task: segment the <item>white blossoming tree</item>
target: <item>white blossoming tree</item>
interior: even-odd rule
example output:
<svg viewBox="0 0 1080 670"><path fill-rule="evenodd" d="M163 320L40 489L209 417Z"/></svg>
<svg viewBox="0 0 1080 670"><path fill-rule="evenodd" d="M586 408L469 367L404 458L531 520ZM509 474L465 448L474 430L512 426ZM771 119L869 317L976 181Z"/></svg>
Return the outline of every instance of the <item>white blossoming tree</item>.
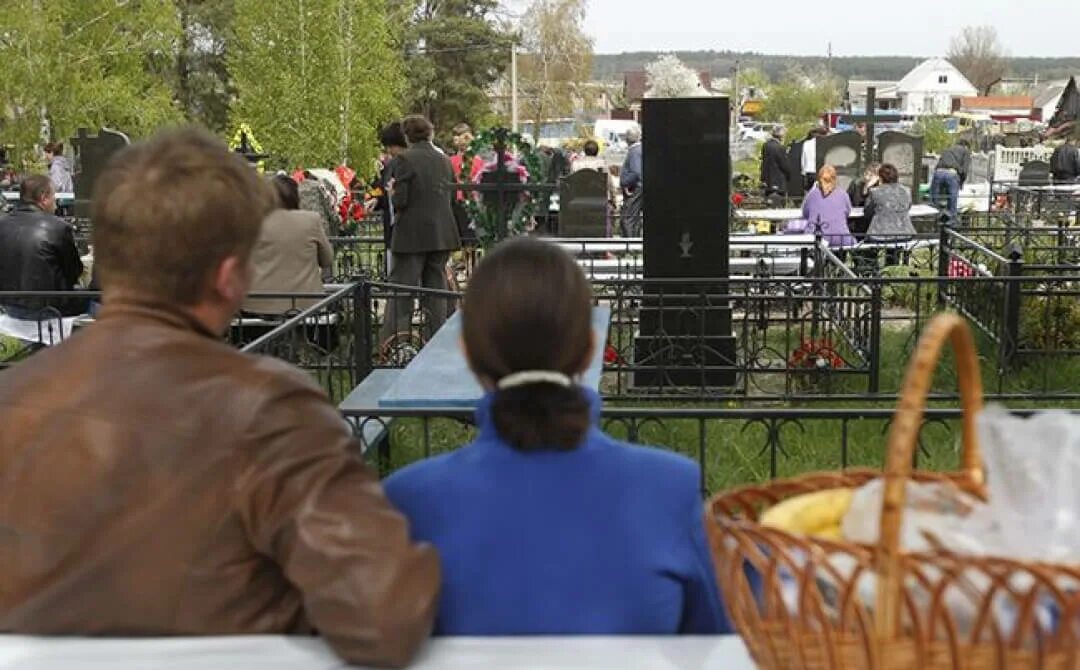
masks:
<svg viewBox="0 0 1080 670"><path fill-rule="evenodd" d="M648 85L646 97L655 98L682 98L708 95L701 83L698 73L684 64L679 58L671 54L665 54L646 66Z"/></svg>

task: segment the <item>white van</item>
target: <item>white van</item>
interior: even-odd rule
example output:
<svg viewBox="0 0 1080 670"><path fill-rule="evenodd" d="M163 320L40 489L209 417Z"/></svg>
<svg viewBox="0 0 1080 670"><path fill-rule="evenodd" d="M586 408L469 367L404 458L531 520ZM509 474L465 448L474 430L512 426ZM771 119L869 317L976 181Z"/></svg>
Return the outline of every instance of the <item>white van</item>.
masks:
<svg viewBox="0 0 1080 670"><path fill-rule="evenodd" d="M594 127L593 134L595 138L603 142L606 147L612 148L618 150L625 150L626 146L624 136L630 129L638 127L637 122L630 120L622 120L600 119L595 122Z"/></svg>

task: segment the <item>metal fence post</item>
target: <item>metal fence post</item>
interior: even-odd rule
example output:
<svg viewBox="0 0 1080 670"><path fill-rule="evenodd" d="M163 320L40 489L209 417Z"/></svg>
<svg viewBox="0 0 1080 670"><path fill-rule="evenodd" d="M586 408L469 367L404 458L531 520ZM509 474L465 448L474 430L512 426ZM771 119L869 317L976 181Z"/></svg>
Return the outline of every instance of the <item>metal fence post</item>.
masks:
<svg viewBox="0 0 1080 670"><path fill-rule="evenodd" d="M1001 366L1010 367L1014 361L1019 342L1020 316L1023 273L1023 254L1020 248L1014 245L1008 252L1007 280L1005 295L1003 319L1004 329L1001 340Z"/></svg>
<svg viewBox="0 0 1080 670"><path fill-rule="evenodd" d="M937 306L939 310L945 308L945 300L947 288L947 281L949 266L949 252L950 230L947 226L942 225L939 232L938 263L937 274L938 278L937 287Z"/></svg>
<svg viewBox="0 0 1080 670"><path fill-rule="evenodd" d="M871 286L870 337L869 363L870 367L868 385L868 393L875 394L880 391L880 371L882 336L881 322L882 318L882 288L880 280L874 280Z"/></svg>
<svg viewBox="0 0 1080 670"><path fill-rule="evenodd" d="M359 282L355 284L353 292L354 308L353 331L354 339L354 372L357 384L364 380L370 373L372 369L372 310L373 312L371 286L367 278L361 278Z"/></svg>

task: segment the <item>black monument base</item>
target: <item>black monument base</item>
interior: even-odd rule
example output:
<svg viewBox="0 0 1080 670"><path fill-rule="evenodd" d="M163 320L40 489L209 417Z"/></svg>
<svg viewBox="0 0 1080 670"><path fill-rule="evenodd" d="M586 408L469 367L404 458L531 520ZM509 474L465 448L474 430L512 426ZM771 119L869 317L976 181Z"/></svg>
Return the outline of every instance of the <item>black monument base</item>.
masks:
<svg viewBox="0 0 1080 670"><path fill-rule="evenodd" d="M734 336L711 336L707 337L659 335L635 337L635 366L643 368L634 371L633 386L639 389L658 388L730 388L736 385L736 341Z"/></svg>
<svg viewBox="0 0 1080 670"><path fill-rule="evenodd" d="M635 369L633 383L637 387L676 387L712 388L733 387L736 383L736 340L732 333L732 313L727 301L720 302L708 296L687 295L677 298L645 295L640 313L639 333L635 338L634 364Z"/></svg>

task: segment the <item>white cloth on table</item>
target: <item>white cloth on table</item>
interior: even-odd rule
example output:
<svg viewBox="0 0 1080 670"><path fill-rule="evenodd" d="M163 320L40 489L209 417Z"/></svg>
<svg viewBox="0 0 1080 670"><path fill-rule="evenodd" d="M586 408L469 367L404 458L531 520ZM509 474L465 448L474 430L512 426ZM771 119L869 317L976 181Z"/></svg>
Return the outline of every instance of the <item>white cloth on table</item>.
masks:
<svg viewBox="0 0 1080 670"><path fill-rule="evenodd" d="M85 315L66 317L55 316L42 318L41 320L30 320L18 319L0 311L0 335L5 335L23 341L37 343L46 346L53 346L59 344L71 335L75 322L81 318L85 318Z"/></svg>
<svg viewBox="0 0 1080 670"><path fill-rule="evenodd" d="M52 638L0 635L0 670L31 668L35 670L112 670L116 669L165 670L341 670L351 667L336 658L323 641L317 638L274 636L124 639ZM690 637L686 636L646 637L462 637L433 638L410 667L414 670L475 670L488 667L509 670L752 670L754 666L742 640L735 636Z"/></svg>

